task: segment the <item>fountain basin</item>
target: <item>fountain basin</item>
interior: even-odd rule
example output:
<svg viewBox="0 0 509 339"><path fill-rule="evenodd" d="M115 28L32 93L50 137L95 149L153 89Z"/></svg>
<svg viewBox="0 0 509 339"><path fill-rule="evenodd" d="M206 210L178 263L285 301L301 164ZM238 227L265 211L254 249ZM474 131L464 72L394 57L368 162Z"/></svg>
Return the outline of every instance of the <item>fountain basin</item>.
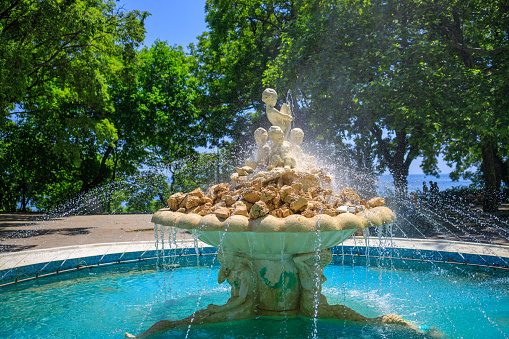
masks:
<svg viewBox="0 0 509 339"><path fill-rule="evenodd" d="M234 215L228 218L223 219L214 214L210 214L203 216L191 213L187 214L179 212L174 212L169 209L162 209L156 212L152 218L152 222L159 225L176 227L181 229L207 231L238 232L275 233L279 232L300 233L323 231L338 231L380 226L394 221L395 217L392 211L388 207L380 206L354 214L352 213L345 213L334 216L322 214L309 218L296 214L283 218L278 218L270 215L257 219L253 219L240 215Z"/></svg>
<svg viewBox="0 0 509 339"><path fill-rule="evenodd" d="M387 207L380 206L356 214L350 213L344 213L337 216L332 216L321 214L311 218L307 218L301 215L291 215L285 218L277 218L271 215L253 220L241 215L234 215L226 219L222 219L213 214L202 216L195 214L186 214L165 209L158 210L152 217L152 222L162 226L176 227L189 230L201 240L206 243L224 251L241 252L253 257L263 255L276 255L276 261L283 255L306 253L327 249L341 243L358 230L362 228L378 226L390 223L395 219L393 212Z"/></svg>
<svg viewBox="0 0 509 339"><path fill-rule="evenodd" d="M280 260L283 254L289 255L327 249L341 243L353 234L357 230L356 228L337 231L313 232L300 233L280 232L276 233L250 232L232 232L192 230L192 233L205 243L225 251L239 252L244 253L251 257L270 257L275 256L275 260Z"/></svg>
<svg viewBox="0 0 509 339"><path fill-rule="evenodd" d="M222 322L226 319L235 320L249 319L257 315L268 316L293 316L298 315L340 318L344 316L338 307L328 305L325 298L321 294L321 283L327 279L323 275L323 268L332 261L331 247L341 243L358 230L362 228L378 226L392 222L396 218L388 207L380 206L358 213L344 213L333 216L321 214L309 218L298 214L290 215L284 218L278 218L271 215L254 219L241 215L222 218L215 214L200 215L195 213L185 213L164 209L157 211L151 221L160 226L188 229L202 241L219 249L218 258L222 265L218 278L219 282L228 281L232 287L232 297L227 304L220 306L212 305L183 320L204 323ZM357 317L357 313L352 311L346 318L350 319ZM173 322L170 326L179 326L181 322ZM318 312L316 297L320 299Z"/></svg>

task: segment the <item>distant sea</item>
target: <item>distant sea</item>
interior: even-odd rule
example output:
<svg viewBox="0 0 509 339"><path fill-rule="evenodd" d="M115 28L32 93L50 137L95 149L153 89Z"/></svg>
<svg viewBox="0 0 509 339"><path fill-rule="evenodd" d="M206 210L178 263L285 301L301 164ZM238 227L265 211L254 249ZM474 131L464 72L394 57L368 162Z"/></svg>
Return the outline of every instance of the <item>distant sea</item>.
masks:
<svg viewBox="0 0 509 339"><path fill-rule="evenodd" d="M438 186L440 191L454 187L463 186L469 186L472 182L469 180L465 180L461 179L457 181L453 181L450 179L448 174L440 174L440 177L438 178L431 176L427 176L423 174L410 174L408 177L408 192L416 191L418 190L422 191L423 183L425 181L429 190L429 181L436 182ZM392 175L388 174L384 174L386 175L381 175L380 180L378 187L379 192L383 193L385 189L393 190L393 180Z"/></svg>

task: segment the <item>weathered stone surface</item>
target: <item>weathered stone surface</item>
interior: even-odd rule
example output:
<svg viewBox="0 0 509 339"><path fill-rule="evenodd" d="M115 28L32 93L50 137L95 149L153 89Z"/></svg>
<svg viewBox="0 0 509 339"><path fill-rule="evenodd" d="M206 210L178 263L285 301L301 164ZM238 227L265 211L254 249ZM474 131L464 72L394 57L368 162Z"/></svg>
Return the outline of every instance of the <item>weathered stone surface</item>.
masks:
<svg viewBox="0 0 509 339"><path fill-rule="evenodd" d="M315 212L309 209L307 209L305 210L300 214L308 218L311 218L315 216L316 214Z"/></svg>
<svg viewBox="0 0 509 339"><path fill-rule="evenodd" d="M384 206L385 202L385 199L380 197L376 197L371 199L366 203L370 206L368 207L373 207Z"/></svg>
<svg viewBox="0 0 509 339"><path fill-rule="evenodd" d="M224 207L220 207L214 211L214 213L217 217L222 219L226 219L230 216L230 212L228 208Z"/></svg>
<svg viewBox="0 0 509 339"><path fill-rule="evenodd" d="M376 207L356 214L352 213L342 213L335 216L322 213L312 216L313 211L306 209L300 214L292 214L290 209L286 205L276 210L269 217L262 201L258 201L253 207L249 217L238 214L231 214L232 210L225 207L217 207L211 214L203 215L202 211L198 214L192 213L186 214L163 209L154 214L152 221L161 225L177 227L187 229L195 229L213 231L228 229L233 232L257 231L264 232L313 232L317 230L328 231L363 228L377 226L394 221L395 217L391 210L383 206ZM356 207L344 206L348 209ZM262 225L257 221L262 219ZM204 209L210 207L204 205ZM239 211L241 206L239 202Z"/></svg>
<svg viewBox="0 0 509 339"><path fill-rule="evenodd" d="M267 203L273 201L276 197L277 199L277 192L275 188L271 189L266 188L262 190L262 193L260 199L265 202Z"/></svg>
<svg viewBox="0 0 509 339"><path fill-rule="evenodd" d="M254 179L250 184L250 186L253 190L257 191L261 191L263 186L263 178L256 178L258 179Z"/></svg>
<svg viewBox="0 0 509 339"><path fill-rule="evenodd" d="M227 207L231 207L232 205L236 203L236 200L229 194L224 194L221 199L225 204Z"/></svg>
<svg viewBox="0 0 509 339"><path fill-rule="evenodd" d="M204 204L202 209L199 212L200 215L203 216L214 213L213 212L212 205L213 204L208 202Z"/></svg>
<svg viewBox="0 0 509 339"><path fill-rule="evenodd" d="M294 192L292 187L290 186L284 185L286 186L281 187L280 192L279 191L281 200L286 202L286 200L287 196L292 195Z"/></svg>
<svg viewBox="0 0 509 339"><path fill-rule="evenodd" d="M336 211L339 213L346 213L350 212L348 210L349 206L343 205L338 207L337 206Z"/></svg>
<svg viewBox="0 0 509 339"><path fill-rule="evenodd" d="M183 192L179 192L170 196L170 197L167 202L170 209L174 211L176 211L180 208L182 203L186 197L186 194L182 193Z"/></svg>
<svg viewBox="0 0 509 339"><path fill-rule="evenodd" d="M335 216L339 214L335 209L328 208L323 210L322 214L325 214L331 216Z"/></svg>
<svg viewBox="0 0 509 339"><path fill-rule="evenodd" d="M213 185L215 186L210 187L208 194L209 198L213 200L214 202L218 199L220 199L222 195L228 192L229 192L229 184L225 183L220 183L222 184Z"/></svg>
<svg viewBox="0 0 509 339"><path fill-rule="evenodd" d="M266 216L269 212L269 211L266 205L263 201L259 201L252 205L249 215L251 219L255 219Z"/></svg>
<svg viewBox="0 0 509 339"><path fill-rule="evenodd" d="M201 198L198 196L196 196L188 195L186 201L185 208L188 210L190 210L197 206L199 206L201 203Z"/></svg>
<svg viewBox="0 0 509 339"><path fill-rule="evenodd" d="M236 202L233 206L233 210L232 215L242 215L248 217L249 214L248 213L247 207L243 202L239 201L240 202Z"/></svg>
<svg viewBox="0 0 509 339"><path fill-rule="evenodd" d="M201 199L201 203L204 204L208 203L212 204L213 202L213 200L208 197L204 196L206 197L202 197Z"/></svg>
<svg viewBox="0 0 509 339"><path fill-rule="evenodd" d="M308 192L311 196L313 198L317 197L317 196L323 192L323 189L319 186L314 186L310 188L309 187Z"/></svg>
<svg viewBox="0 0 509 339"><path fill-rule="evenodd" d="M293 190L296 194L300 194L304 193L302 191L302 187L303 187L302 183L296 182L295 182L291 184L291 186Z"/></svg>
<svg viewBox="0 0 509 339"><path fill-rule="evenodd" d="M291 210L289 208L285 207L281 208L281 214L282 216L280 217L284 218L292 214Z"/></svg>
<svg viewBox="0 0 509 339"><path fill-rule="evenodd" d="M242 197L243 199L251 203L255 203L260 200L261 196L260 192L256 191L253 189L247 189L243 192Z"/></svg>
<svg viewBox="0 0 509 339"><path fill-rule="evenodd" d="M197 198L202 198L204 197L204 193L202 192L201 188L198 188L188 193L188 196L199 197Z"/></svg>
<svg viewBox="0 0 509 339"><path fill-rule="evenodd" d="M306 192L302 183L285 179L285 175L289 173L296 174L295 169L287 170L281 168L270 172L270 175L281 174L280 180L272 181L265 181L268 172L263 176L257 177L245 183L238 183L235 190L231 190L228 184L215 185L210 188L206 197L199 188L187 194L180 192L172 195L168 201L171 210L189 214L204 216L212 213L216 218L225 219L234 216L240 218L244 217L254 220L269 215L273 218L284 219L291 215L299 214L308 219L321 216L336 218L343 214L352 214L370 210L375 207L383 206L385 200L379 197L373 198L367 202L359 197L357 193L349 188L344 188L340 194L333 194L331 190L317 185L309 186ZM356 221L352 221L353 226Z"/></svg>
<svg viewBox="0 0 509 339"><path fill-rule="evenodd" d="M187 209L188 214L189 213L192 213L199 214L202 210L206 208L205 205L199 205L190 209Z"/></svg>
<svg viewBox="0 0 509 339"><path fill-rule="evenodd" d="M290 203L290 209L294 212L300 211L305 209L307 207L308 201L308 200L300 196L298 197Z"/></svg>
<svg viewBox="0 0 509 339"><path fill-rule="evenodd" d="M241 168L236 168L236 170L239 176L246 176L254 171L251 167L247 166L245 166Z"/></svg>
<svg viewBox="0 0 509 339"><path fill-rule="evenodd" d="M360 198L358 194L353 190L350 188L344 188L340 194L342 198L343 201L348 201L352 203L357 204L360 202Z"/></svg>
<svg viewBox="0 0 509 339"><path fill-rule="evenodd" d="M242 201L246 206L248 212L250 212L251 209L253 205L254 204L247 201L243 200Z"/></svg>

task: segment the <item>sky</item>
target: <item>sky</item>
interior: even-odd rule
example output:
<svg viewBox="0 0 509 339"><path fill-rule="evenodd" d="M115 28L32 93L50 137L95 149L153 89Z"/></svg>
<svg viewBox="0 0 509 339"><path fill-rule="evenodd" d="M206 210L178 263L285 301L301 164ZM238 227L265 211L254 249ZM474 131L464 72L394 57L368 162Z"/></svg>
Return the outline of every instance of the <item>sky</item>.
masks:
<svg viewBox="0 0 509 339"><path fill-rule="evenodd" d="M146 11L152 14L146 19L145 26L147 32L144 44L149 47L156 39L165 40L171 45L178 45L186 47L191 43L197 43L196 37L207 31L207 26L205 20L205 0L120 0L117 4L118 8L122 6L126 10L135 10ZM421 160L417 159L411 163L409 174L423 174L420 166ZM439 162L439 166L442 176L452 171L440 157Z"/></svg>
<svg viewBox="0 0 509 339"><path fill-rule="evenodd" d="M158 0L119 0L116 7L123 7L126 11L135 10L146 11L152 14L145 21L146 36L145 41L145 45L149 47L156 39L165 40L171 45L179 45L186 47L191 43L197 43L196 37L200 35L208 29L205 20L205 0Z"/></svg>

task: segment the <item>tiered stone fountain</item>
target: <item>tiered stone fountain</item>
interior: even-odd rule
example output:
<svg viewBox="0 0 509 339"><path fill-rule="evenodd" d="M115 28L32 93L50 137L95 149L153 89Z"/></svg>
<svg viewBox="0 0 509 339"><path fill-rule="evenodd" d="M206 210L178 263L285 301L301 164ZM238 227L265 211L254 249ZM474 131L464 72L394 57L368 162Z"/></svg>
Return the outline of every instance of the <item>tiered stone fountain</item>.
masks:
<svg viewBox="0 0 509 339"><path fill-rule="evenodd" d="M325 170L317 167L314 157L305 155L301 149L304 133L299 128L291 129L292 116L289 104L284 103L279 111L275 107L278 94L272 89L266 89L261 98L266 104L267 117L272 124L268 132L262 128L255 130L256 151L231 177L232 183L215 184L205 195L200 188L188 193L176 193L168 199L169 208L158 210L151 220L158 225L189 230L204 242L219 249L217 257L221 264L218 282L228 281L231 286L231 297L225 305L211 305L182 320L172 321L162 320L137 337L145 337L155 332L182 325L223 322L247 319L258 316L272 316L287 317L298 316L413 325L396 315L387 315L377 318L367 318L343 305L330 305L321 293L321 285L326 279L323 274L324 268L333 259L330 247L340 244L359 229L391 223L395 217L391 210L384 206L384 198L376 197L367 201L347 187L335 195L330 188L331 178ZM287 140L289 134L291 142ZM270 146L267 137L271 140Z"/></svg>

